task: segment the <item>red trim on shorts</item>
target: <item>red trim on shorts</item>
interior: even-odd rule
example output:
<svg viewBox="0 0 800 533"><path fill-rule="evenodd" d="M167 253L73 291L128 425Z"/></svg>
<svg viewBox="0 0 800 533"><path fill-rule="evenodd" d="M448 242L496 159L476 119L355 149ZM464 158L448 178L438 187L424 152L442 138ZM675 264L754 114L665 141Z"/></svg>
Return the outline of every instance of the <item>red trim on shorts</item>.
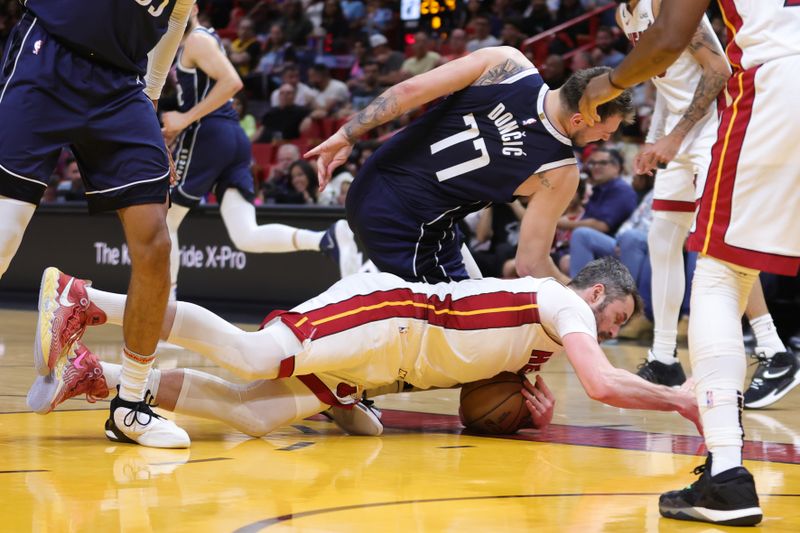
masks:
<svg viewBox="0 0 800 533"><path fill-rule="evenodd" d="M294 372L295 368L295 356L293 355L282 360L281 360L278 373L277 378L286 378L292 376Z"/></svg>
<svg viewBox="0 0 800 533"><path fill-rule="evenodd" d="M727 244L725 238L730 222L737 169L743 143L751 116L755 93L755 77L759 66L734 74L728 83L728 91L732 98L732 104L723 110L716 142L712 150L712 159L700 204L695 231L691 233L687 242L687 249L748 268L785 275L794 276L800 267L800 258L756 251Z"/></svg>
<svg viewBox="0 0 800 533"><path fill-rule="evenodd" d="M718 0L718 2L723 18L726 27L728 43L726 47L725 52L731 64L734 68L734 73L738 70L742 70L741 62L743 51L736 42L735 38L743 24L742 19L736 8L735 0Z"/></svg>
<svg viewBox="0 0 800 533"><path fill-rule="evenodd" d="M352 409L354 404L343 404L324 383L320 378L313 374L309 374L298 376L297 377L320 401L328 405L345 408L346 409Z"/></svg>
<svg viewBox="0 0 800 533"><path fill-rule="evenodd" d="M652 210L657 211L684 212L694 212L696 207L695 202L679 201L673 200L653 199Z"/></svg>
<svg viewBox="0 0 800 533"><path fill-rule="evenodd" d="M279 317L302 339L318 339L372 322L393 318L410 318L427 321L429 324L447 329L470 330L511 327L540 322L536 294L532 292L516 293L500 291L463 297L455 300L449 294L442 300L436 295L428 295L403 288L360 295L301 314L294 312L283 313Z"/></svg>

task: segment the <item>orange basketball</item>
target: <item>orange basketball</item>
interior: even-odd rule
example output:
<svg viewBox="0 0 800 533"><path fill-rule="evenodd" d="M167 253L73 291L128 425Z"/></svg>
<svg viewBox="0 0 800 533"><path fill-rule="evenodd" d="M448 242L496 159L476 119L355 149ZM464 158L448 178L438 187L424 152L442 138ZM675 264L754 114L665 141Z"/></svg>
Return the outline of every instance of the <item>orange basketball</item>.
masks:
<svg viewBox="0 0 800 533"><path fill-rule="evenodd" d="M469 431L481 434L511 434L519 430L529 413L521 392L523 385L522 378L516 374L509 372L503 372L494 377L462 385L460 396L460 408L459 412L462 422Z"/></svg>

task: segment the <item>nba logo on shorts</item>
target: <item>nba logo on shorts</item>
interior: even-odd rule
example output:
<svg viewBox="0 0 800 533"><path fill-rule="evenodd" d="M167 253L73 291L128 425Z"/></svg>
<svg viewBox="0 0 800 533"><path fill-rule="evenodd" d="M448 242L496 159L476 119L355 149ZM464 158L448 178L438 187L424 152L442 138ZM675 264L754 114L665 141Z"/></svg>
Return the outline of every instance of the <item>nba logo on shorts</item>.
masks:
<svg viewBox="0 0 800 533"><path fill-rule="evenodd" d="M42 40L38 40L34 42L33 49L33 53L34 55L38 55L42 45Z"/></svg>

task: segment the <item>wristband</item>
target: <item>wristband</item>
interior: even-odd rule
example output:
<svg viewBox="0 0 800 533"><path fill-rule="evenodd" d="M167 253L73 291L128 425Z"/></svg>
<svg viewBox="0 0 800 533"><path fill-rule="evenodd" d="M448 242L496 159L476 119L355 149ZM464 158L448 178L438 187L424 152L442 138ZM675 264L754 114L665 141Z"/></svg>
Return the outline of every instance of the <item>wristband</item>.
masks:
<svg viewBox="0 0 800 533"><path fill-rule="evenodd" d="M619 85L614 82L612 78L612 75L614 71L610 71L608 75L608 80L610 85L615 88L622 91L626 90L626 87L619 86Z"/></svg>

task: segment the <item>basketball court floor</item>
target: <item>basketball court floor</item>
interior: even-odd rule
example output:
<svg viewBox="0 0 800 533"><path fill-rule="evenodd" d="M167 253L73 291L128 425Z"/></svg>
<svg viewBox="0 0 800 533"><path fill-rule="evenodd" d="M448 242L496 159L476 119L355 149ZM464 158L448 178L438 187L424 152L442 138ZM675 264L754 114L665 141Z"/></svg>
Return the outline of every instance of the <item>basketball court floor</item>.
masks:
<svg viewBox="0 0 800 533"><path fill-rule="evenodd" d="M160 450L111 443L102 435L108 402L88 403L83 398L70 400L49 416L28 413L24 397L34 377L31 349L36 318L32 311L0 311L0 531L24 532L123 531L215 532L296 531L314 532L509 531L629 532L654 531L724 531L731 529L662 519L657 508L658 494L694 481L691 470L704 461L703 443L690 424L676 414L623 410L593 402L584 393L563 355L544 365L543 376L558 399L552 427L544 431L526 430L509 439L463 435L457 418L458 391L433 391L378 398L387 432L381 437L349 437L323 418L300 421L261 439L252 439L219 423L181 416L176 419L194 439L190 450ZM764 531L800 531L800 389L769 409L744 412L746 465L756 477L765 518L759 528ZM121 329L107 326L88 330L85 342L106 360L119 361ZM226 375L198 356L184 350L161 349L160 367L187 366ZM633 369L645 355L645 347L629 344L609 344L605 350L615 365Z"/></svg>

